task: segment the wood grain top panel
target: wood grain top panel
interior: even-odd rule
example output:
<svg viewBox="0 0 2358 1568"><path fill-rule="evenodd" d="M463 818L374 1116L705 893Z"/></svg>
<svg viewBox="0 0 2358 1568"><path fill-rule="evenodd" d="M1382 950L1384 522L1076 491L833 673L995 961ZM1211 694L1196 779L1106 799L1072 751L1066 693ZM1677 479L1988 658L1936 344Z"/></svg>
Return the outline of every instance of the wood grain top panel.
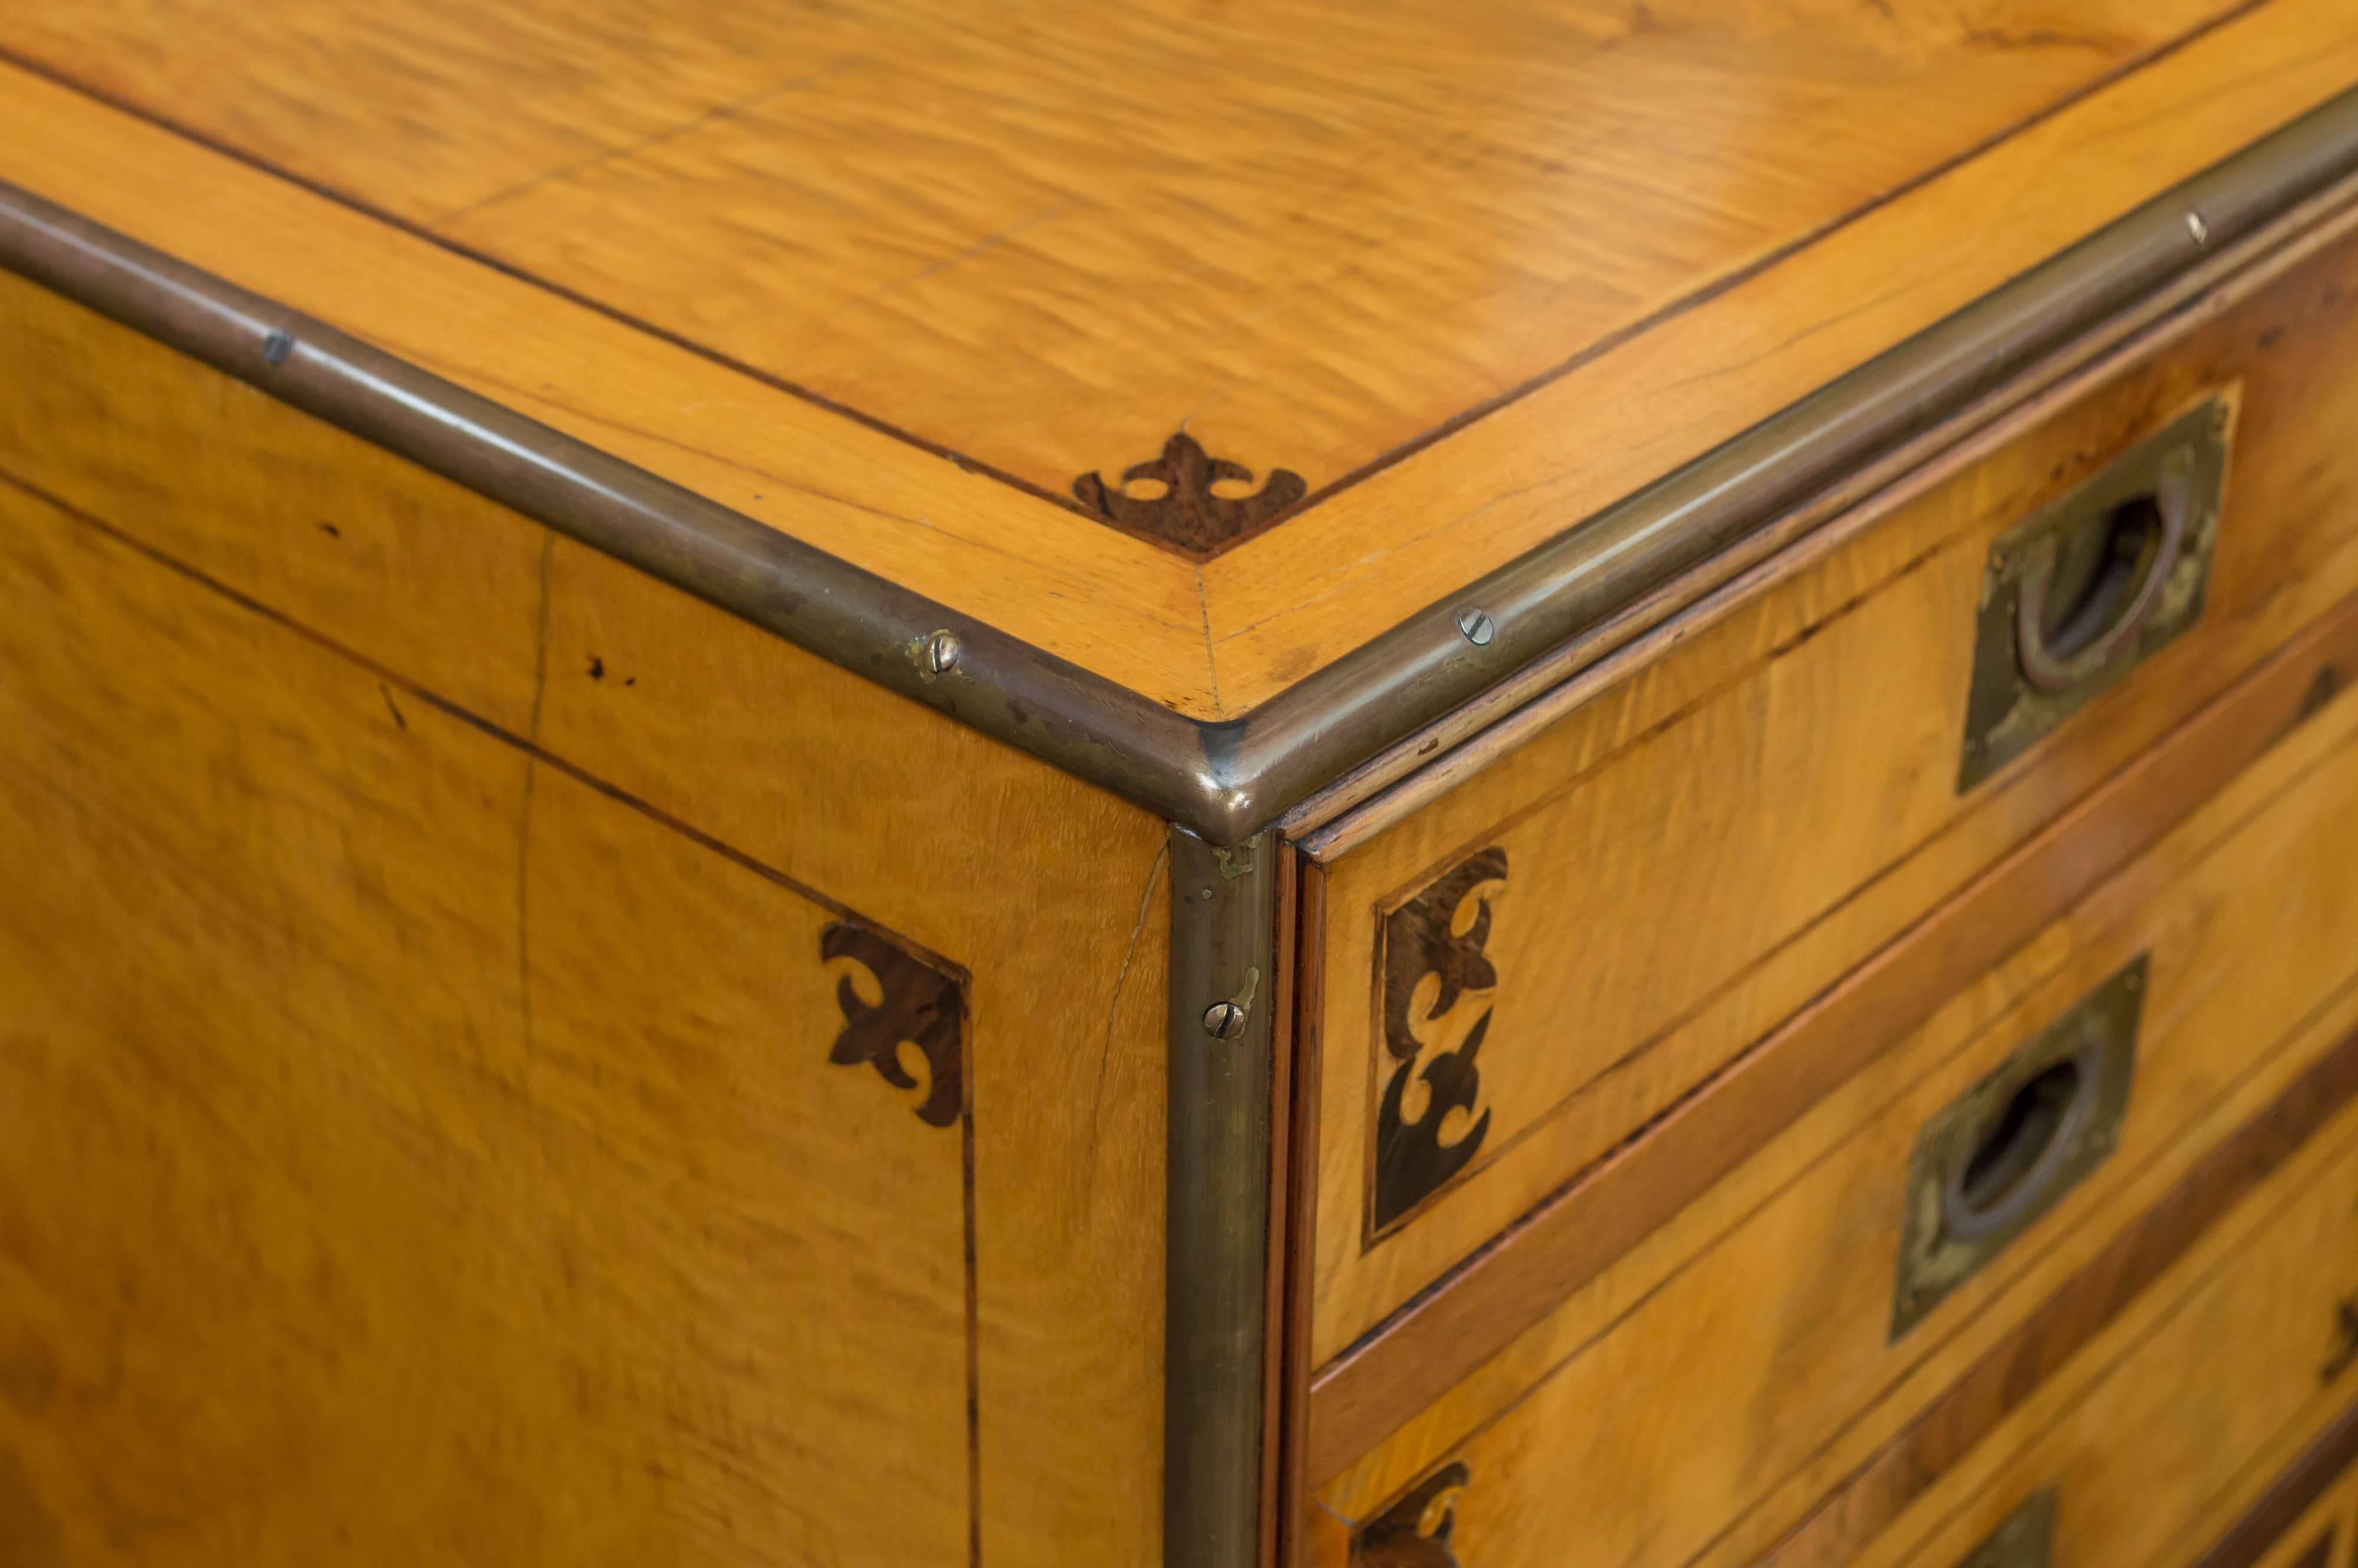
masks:
<svg viewBox="0 0 2358 1568"><path fill-rule="evenodd" d="M1061 496L1082 473L1114 478L1184 428L1212 455L1325 488L1724 277L1798 242L2230 8L2223 0L1975 0L1963 7L1900 0L1887 16L1856 5L1422 2L1382 8L1297 0L1270 6L1032 5L1022 20L951 5L870 6L781 41L787 84L633 153L536 182L438 222L437 231L697 339Z"/></svg>
<svg viewBox="0 0 2358 1568"><path fill-rule="evenodd" d="M1206 565L1206 608L1224 701L1246 709L1355 648L1372 628L1391 626L1764 421L2216 162L2225 147L2244 146L2358 82L2358 16L2344 0L2272 0L1926 183L1903 192L1798 254L1585 360L1563 375Z"/></svg>
<svg viewBox="0 0 2358 1568"><path fill-rule="evenodd" d="M214 16L168 0L69 0L1 17L0 177L320 320L1198 720L1243 714L1414 613L1949 315L2151 198L2358 82L2358 34L2343 0L1823 4L1484 5L1370 12L1306 0L1238 15L1150 5L1082 14L1044 3L981 23L913 4L750 16L607 4L589 11L294 0ZM1073 483L1155 460L1175 431L1201 443L1204 505L1228 507L1282 470L1306 498L1203 566L1085 514Z"/></svg>
<svg viewBox="0 0 2358 1568"><path fill-rule="evenodd" d="M481 7L450 0L287 0L233 9L186 0L65 0L0 17L0 44L60 75L1063 498L1082 473L1116 477L1184 428L1213 456L1325 487L1748 268L1792 249L2248 4L2250 0L1432 0L1379 9L1314 0L1234 8L1159 0L1112 7L1048 0L979 12L934 0L758 8L628 0Z"/></svg>

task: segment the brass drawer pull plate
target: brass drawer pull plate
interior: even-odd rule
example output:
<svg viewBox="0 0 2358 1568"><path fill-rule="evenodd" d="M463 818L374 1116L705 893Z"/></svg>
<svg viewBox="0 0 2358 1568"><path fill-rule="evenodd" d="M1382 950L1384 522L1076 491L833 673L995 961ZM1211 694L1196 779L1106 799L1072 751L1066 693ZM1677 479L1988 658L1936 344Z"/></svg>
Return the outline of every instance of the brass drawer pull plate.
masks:
<svg viewBox="0 0 2358 1568"><path fill-rule="evenodd" d="M1958 785L1964 792L1983 781L2200 619L2215 541L2233 421L2231 399L2223 393L2201 402L1999 538L1992 548L1982 588Z"/></svg>
<svg viewBox="0 0 2358 1568"><path fill-rule="evenodd" d="M1994 1531L1960 1560L1955 1568L2050 1568L2059 1499L2058 1488L2049 1487L2033 1493L2006 1516Z"/></svg>
<svg viewBox="0 0 2358 1568"><path fill-rule="evenodd" d="M1955 1101L1929 1119L1909 1158L1890 1336L1895 1341L2096 1168L2116 1144L2127 1101L2147 967L2142 955L2078 1002Z"/></svg>

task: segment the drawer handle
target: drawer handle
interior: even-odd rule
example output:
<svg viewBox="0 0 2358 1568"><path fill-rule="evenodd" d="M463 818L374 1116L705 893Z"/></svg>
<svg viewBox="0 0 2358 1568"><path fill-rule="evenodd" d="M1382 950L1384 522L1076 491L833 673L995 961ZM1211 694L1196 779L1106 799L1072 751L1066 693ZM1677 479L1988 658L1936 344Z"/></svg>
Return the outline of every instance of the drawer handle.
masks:
<svg viewBox="0 0 2358 1568"><path fill-rule="evenodd" d="M1929 1118L1909 1157L1890 1337L1895 1341L2096 1168L2116 1143L2126 1108L2147 963L2142 955L2084 997L1961 1097Z"/></svg>
<svg viewBox="0 0 2358 1568"><path fill-rule="evenodd" d="M1993 542L1980 592L1957 788L1972 790L2200 619L2217 533L2234 404L2223 391L2198 404Z"/></svg>
<svg viewBox="0 0 2358 1568"><path fill-rule="evenodd" d="M1942 1188L1942 1222L1951 1235L1971 1237L1989 1234L2006 1227L2054 1189L2056 1175L2072 1146L2073 1138L2095 1108L2098 1094L2101 1042L2089 1041L2074 1054L2042 1068L2010 1095L1952 1161Z"/></svg>
<svg viewBox="0 0 2358 1568"><path fill-rule="evenodd" d="M2100 675L2127 648L2159 607L2180 557L2192 506L2192 482L2184 467L2165 470L2155 487L2040 538L2028 549L2017 596L2017 648L2023 676L2033 687L2047 693L2071 689ZM2068 574L2069 586L2059 593L2058 579Z"/></svg>

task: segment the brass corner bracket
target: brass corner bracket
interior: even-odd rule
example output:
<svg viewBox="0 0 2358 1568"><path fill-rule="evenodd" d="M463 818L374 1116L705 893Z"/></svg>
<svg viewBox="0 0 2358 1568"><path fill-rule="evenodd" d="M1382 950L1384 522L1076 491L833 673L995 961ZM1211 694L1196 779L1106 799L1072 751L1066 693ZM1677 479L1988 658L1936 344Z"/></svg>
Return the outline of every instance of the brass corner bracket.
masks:
<svg viewBox="0 0 2358 1568"><path fill-rule="evenodd" d="M1303 477L1286 469L1271 469L1258 491L1238 496L1215 493L1216 483L1250 484L1255 471L1229 460L1211 458L1193 438L1182 430L1168 438L1158 459L1125 469L1119 485L1109 487L1095 470L1076 477L1071 492L1093 514L1125 528L1200 553L1214 553L1300 502L1308 492ZM1141 481L1161 484L1162 493L1150 497L1132 497L1126 487Z"/></svg>

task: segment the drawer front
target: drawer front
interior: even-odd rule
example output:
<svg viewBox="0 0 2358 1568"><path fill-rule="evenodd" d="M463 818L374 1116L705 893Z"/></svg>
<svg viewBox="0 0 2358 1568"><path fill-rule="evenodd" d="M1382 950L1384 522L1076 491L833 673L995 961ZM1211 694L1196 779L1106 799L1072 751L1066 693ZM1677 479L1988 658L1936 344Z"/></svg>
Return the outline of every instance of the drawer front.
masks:
<svg viewBox="0 0 2358 1568"><path fill-rule="evenodd" d="M1312 1361L1322 1365L2027 838L2358 587L2358 243L2341 238L2302 255L2169 341L2147 348L1881 513L1811 541L1774 579L1630 653L1592 699L1416 814L1364 841L1325 840L1323 943L1314 975L1321 1029ZM1989 637L2007 662L2018 617L1985 611L2020 600L2028 557L2040 554L2051 601L2102 600L2088 559L2058 565L2055 528L2207 474L2225 484L2205 579L2169 579L2174 633L2140 660L2064 697L1988 692ZM2142 579L2131 559L2117 587L2125 604ZM1985 745L1978 773L1964 764L1969 733ZM2198 508L2183 532L2189 553L2203 532Z"/></svg>
<svg viewBox="0 0 2358 1568"><path fill-rule="evenodd" d="M1435 1485L1460 1484L1469 1564L1687 1563L1706 1547L1766 1549L1838 1485L1844 1520L1895 1517L2232 1206L2235 1197L2358 1091L2358 699L2337 700L2148 850L1788 1130L1653 1240L1578 1293L1456 1391L1319 1490L1321 1507L1382 1537ZM1949 1225L1942 1193L1959 1187L1988 1225ZM2086 1094L2052 1094L2059 1064L2082 1071ZM1927 1243L1968 1231L1966 1255Z"/></svg>

